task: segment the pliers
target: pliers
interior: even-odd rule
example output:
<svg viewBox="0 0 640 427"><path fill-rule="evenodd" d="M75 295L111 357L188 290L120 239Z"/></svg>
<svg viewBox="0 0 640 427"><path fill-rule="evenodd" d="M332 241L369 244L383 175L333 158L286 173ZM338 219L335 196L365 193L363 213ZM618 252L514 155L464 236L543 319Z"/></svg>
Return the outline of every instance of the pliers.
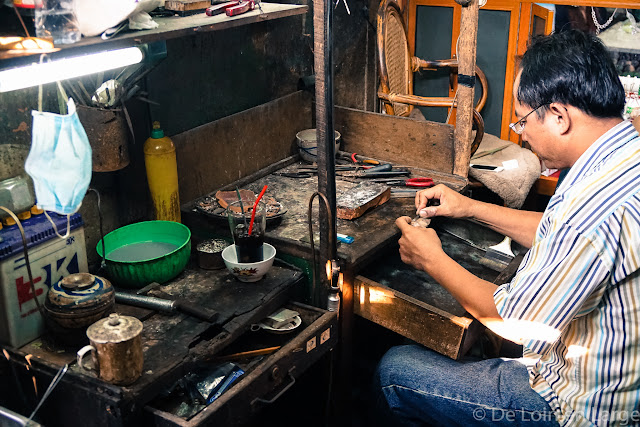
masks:
<svg viewBox="0 0 640 427"><path fill-rule="evenodd" d="M253 0L235 0L224 3L212 5L205 10L205 14L208 16L215 16L219 14L226 13L226 15L230 17L244 13L254 9L256 2Z"/></svg>
<svg viewBox="0 0 640 427"><path fill-rule="evenodd" d="M357 153L352 153L351 155L351 159L354 164L361 164L376 165L380 165L380 162L376 160L367 159L360 161L357 158Z"/></svg>
<svg viewBox="0 0 640 427"><path fill-rule="evenodd" d="M314 174L313 172L299 171L293 171L291 172L274 172L273 175L291 178L309 178L313 176Z"/></svg>
<svg viewBox="0 0 640 427"><path fill-rule="evenodd" d="M412 178L407 180L395 179L391 178L381 179L373 179L372 181L378 182L382 182L390 186L420 187L424 188L431 187L435 185L434 181L430 178L426 177L420 177L416 178Z"/></svg>

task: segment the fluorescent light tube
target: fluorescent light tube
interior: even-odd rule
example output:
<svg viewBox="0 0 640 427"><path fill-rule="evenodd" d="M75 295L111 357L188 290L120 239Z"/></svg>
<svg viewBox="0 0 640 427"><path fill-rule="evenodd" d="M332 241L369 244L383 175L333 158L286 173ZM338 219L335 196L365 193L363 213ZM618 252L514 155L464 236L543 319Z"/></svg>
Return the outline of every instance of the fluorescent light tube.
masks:
<svg viewBox="0 0 640 427"><path fill-rule="evenodd" d="M0 71L0 92L6 92L77 77L136 64L142 61L144 53L137 47L132 47L121 49L101 52L74 57L65 58L41 63L34 63L28 66L9 69Z"/></svg>

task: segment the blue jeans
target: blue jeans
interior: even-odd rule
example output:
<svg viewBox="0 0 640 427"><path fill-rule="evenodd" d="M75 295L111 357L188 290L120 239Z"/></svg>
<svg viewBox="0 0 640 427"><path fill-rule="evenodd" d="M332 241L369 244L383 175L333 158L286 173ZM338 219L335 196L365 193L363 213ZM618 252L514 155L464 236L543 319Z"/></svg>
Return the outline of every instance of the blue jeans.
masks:
<svg viewBox="0 0 640 427"><path fill-rule="evenodd" d="M416 345L393 347L384 356L378 366L375 379L376 407L380 412L378 419L381 425L421 426L425 425L460 426L511 426L518 425L533 427L558 425L547 402L530 387L527 369L523 364L514 360L492 359L472 361L455 361L432 351Z"/></svg>

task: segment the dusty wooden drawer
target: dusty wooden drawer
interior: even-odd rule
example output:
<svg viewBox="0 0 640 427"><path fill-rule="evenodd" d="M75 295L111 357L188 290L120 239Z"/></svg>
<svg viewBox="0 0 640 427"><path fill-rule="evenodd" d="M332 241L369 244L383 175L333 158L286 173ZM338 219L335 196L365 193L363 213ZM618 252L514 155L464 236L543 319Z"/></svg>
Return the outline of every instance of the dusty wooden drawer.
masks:
<svg viewBox="0 0 640 427"><path fill-rule="evenodd" d="M288 389L295 384L297 378L337 344L337 317L336 313L297 303L292 303L286 306L299 312L303 322L303 330L283 344L279 350L261 361L243 374L226 392L200 412L188 420L156 407L152 401L145 409L147 414L148 422L158 426L173 426L240 425L248 420L265 406L274 402ZM236 347L232 345L228 351L233 352Z"/></svg>
<svg viewBox="0 0 640 427"><path fill-rule="evenodd" d="M464 310L453 297L427 274L409 267L400 260L397 246L393 246L379 256L383 262L375 262L360 271L354 280L354 313L387 328L451 358L458 359L464 355L485 328ZM481 278L497 284L505 283L512 277L521 261L523 256L518 256L501 272L490 270L479 263L479 259L484 256L484 252L472 248L451 236L438 231L438 227L446 227L484 247L498 243L504 237L477 224L459 220L447 220L434 227L438 232L445 252L469 271ZM514 242L514 252L519 251Z"/></svg>

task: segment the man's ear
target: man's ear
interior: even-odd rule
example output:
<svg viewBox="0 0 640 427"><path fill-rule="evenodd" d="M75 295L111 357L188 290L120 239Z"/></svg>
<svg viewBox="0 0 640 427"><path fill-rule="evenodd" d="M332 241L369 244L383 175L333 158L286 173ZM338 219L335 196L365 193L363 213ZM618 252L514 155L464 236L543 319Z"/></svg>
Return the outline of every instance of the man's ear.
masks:
<svg viewBox="0 0 640 427"><path fill-rule="evenodd" d="M547 114L550 114L556 131L561 135L566 134L571 128L572 123L572 119L571 114L569 110L565 105L558 103L551 103L547 112Z"/></svg>

